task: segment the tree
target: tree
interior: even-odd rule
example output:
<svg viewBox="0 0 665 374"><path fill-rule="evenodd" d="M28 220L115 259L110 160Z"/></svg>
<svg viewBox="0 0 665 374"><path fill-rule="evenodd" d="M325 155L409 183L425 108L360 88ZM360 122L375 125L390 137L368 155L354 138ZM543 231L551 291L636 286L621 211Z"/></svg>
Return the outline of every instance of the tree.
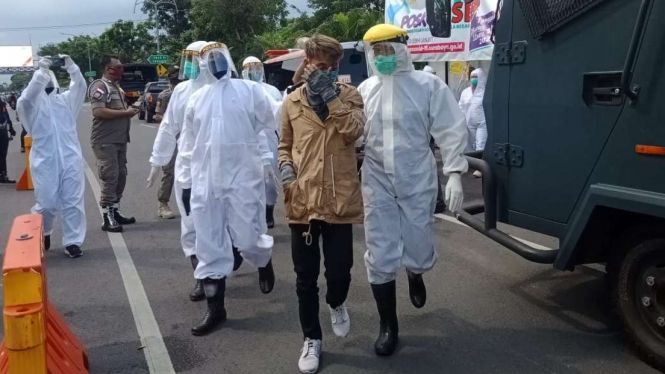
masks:
<svg viewBox="0 0 665 374"><path fill-rule="evenodd" d="M169 2L163 3L156 7L154 3L150 2L144 2L142 8L142 12L148 15L150 21L154 22L166 31L169 36L176 36L192 28L191 26L188 14L191 7L191 0L174 0L175 7Z"/></svg>
<svg viewBox="0 0 665 374"><path fill-rule="evenodd" d="M235 61L251 53L256 53L256 36L276 30L279 25L284 25L288 14L285 0L259 0L249 1L227 0L192 0L189 16L194 28L194 35L200 40L218 41L224 43L228 46Z"/></svg>
<svg viewBox="0 0 665 374"><path fill-rule="evenodd" d="M317 20L322 21L327 19L334 14L343 13L356 9L361 9L379 12L383 14L385 7L385 0L308 0L308 3L311 8L315 10L314 16Z"/></svg>
<svg viewBox="0 0 665 374"><path fill-rule="evenodd" d="M21 91L27 86L30 81L32 77L32 73L22 73L18 74L15 74L10 77L11 83L9 86L9 91Z"/></svg>
<svg viewBox="0 0 665 374"><path fill-rule="evenodd" d="M316 32L324 34L335 38L341 42L350 41L357 41L362 39L367 30L373 26L382 22L383 18L383 14L375 10L359 9L354 9L344 13L338 13L333 15L316 29Z"/></svg>
<svg viewBox="0 0 665 374"><path fill-rule="evenodd" d="M117 54L123 63L137 62L147 62L147 58L154 52L156 52L156 43L154 37L150 34L150 30L154 27L154 24L147 22L141 22L135 23L131 21L124 21L120 20L115 23L108 29L103 32L98 39L98 47L100 52Z"/></svg>

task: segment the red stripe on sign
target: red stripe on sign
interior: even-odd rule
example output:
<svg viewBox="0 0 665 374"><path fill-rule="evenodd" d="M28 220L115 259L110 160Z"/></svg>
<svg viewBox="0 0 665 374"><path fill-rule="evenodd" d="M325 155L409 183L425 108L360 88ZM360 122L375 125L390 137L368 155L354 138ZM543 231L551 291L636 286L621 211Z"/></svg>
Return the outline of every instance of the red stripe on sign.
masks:
<svg viewBox="0 0 665 374"><path fill-rule="evenodd" d="M27 59L29 60L25 60L27 61L21 66L26 67L30 65L32 65L32 60L33 62L32 56Z"/></svg>

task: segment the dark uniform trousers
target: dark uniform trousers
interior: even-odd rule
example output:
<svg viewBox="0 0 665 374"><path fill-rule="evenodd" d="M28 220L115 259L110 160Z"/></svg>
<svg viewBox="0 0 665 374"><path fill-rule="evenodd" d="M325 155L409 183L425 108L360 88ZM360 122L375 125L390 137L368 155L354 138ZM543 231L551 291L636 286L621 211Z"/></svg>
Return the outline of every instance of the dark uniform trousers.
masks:
<svg viewBox="0 0 665 374"><path fill-rule="evenodd" d="M97 159L98 176L102 182L102 186L100 204L103 208L120 202L125 188L127 172L126 160L127 147L127 143L105 143L103 144L93 144L93 151Z"/></svg>

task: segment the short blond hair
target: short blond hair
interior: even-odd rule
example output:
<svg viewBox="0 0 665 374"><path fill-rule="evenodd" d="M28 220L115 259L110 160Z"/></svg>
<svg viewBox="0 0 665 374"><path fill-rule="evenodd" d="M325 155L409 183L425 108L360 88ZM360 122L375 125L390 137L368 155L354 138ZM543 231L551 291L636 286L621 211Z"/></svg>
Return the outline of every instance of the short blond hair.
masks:
<svg viewBox="0 0 665 374"><path fill-rule="evenodd" d="M331 37L320 34L315 34L305 42L305 52L308 58L315 58L338 61L344 56L344 50L340 42Z"/></svg>

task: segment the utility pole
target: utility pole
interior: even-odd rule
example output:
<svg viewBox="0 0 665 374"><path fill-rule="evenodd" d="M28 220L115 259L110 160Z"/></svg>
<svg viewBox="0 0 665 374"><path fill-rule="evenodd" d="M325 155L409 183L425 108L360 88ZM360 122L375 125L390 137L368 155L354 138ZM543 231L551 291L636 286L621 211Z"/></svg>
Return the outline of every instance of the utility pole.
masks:
<svg viewBox="0 0 665 374"><path fill-rule="evenodd" d="M153 6L156 12L159 5L170 5L175 8L176 16L179 11L177 5L176 0L135 0L134 13L136 13L136 7L141 4L149 4ZM157 49L157 54L161 53L159 33L160 29L159 18L159 14L155 18L155 22L156 26L155 29Z"/></svg>

